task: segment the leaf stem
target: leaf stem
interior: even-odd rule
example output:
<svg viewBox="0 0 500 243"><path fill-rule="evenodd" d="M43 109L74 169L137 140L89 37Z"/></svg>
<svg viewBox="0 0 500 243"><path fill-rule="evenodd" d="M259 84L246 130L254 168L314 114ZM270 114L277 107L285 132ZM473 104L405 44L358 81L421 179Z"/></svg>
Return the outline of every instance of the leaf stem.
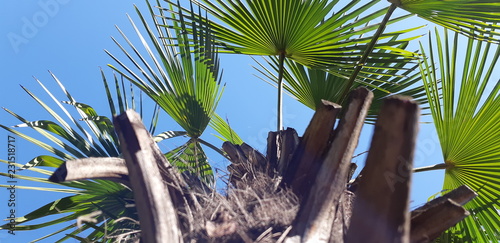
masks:
<svg viewBox="0 0 500 243"><path fill-rule="evenodd" d="M277 130L278 132L283 129L282 118L282 103L283 97L282 99L283 93L283 81L284 65L285 55L286 55L285 51L282 51L279 56L279 60L278 79L278 90L277 119Z"/></svg>
<svg viewBox="0 0 500 243"><path fill-rule="evenodd" d="M445 169L449 167L449 165L445 163L440 163L442 164L437 164L429 166L426 166L418 168L414 168L413 171L414 173L419 172L427 171L438 170Z"/></svg>
<svg viewBox="0 0 500 243"><path fill-rule="evenodd" d="M216 152L223 156L224 158L229 159L229 158L222 150L208 142L200 138L197 138L197 141L206 146L212 149Z"/></svg>
<svg viewBox="0 0 500 243"><path fill-rule="evenodd" d="M343 92L341 98L343 102L345 98L346 98L355 80L362 68L365 64L369 56L372 52L379 38L382 34L392 14L397 7L397 4L392 3L389 8L384 18L380 24L379 27L372 38L371 42L368 45L363 55L356 66L348 81L348 85L345 88ZM342 101L341 104L343 103Z"/></svg>

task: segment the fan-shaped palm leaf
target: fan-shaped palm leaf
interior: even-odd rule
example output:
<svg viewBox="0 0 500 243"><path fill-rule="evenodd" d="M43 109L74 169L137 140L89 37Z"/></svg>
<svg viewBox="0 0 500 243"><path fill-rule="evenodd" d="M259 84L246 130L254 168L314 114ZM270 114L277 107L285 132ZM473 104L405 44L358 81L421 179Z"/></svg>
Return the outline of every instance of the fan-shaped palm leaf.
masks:
<svg viewBox="0 0 500 243"><path fill-rule="evenodd" d="M123 32L119 31L135 55L134 56L115 40L117 44L139 72L135 72L124 63L110 53L106 52L125 70L124 72L113 66L109 65L115 70L123 75L147 94L170 116L184 129L190 137L196 138L200 136L208 125L223 91L220 84L219 61L207 28L200 26L195 22L189 23L194 32L190 35L177 29L186 29L185 19L180 19L178 28L171 29L161 29L158 25L167 25L167 20L161 17L165 14L162 9L158 14L160 17L155 17L152 7L148 4L150 14L156 26L150 27L141 12L136 8L138 14L145 31L145 36L131 19L131 22L149 57L149 61L138 50Z"/></svg>
<svg viewBox="0 0 500 243"><path fill-rule="evenodd" d="M378 58L371 59L366 63L359 63L361 57L371 42L371 37L351 39L351 37L368 33L377 29L378 24L366 24L385 13L388 9L383 9L366 14L379 0L372 1L360 6L360 0L354 0L342 6L338 5L339 1L317 0L278 0L274 1L262 0L250 1L228 0L220 0L212 1L205 0L193 2L217 18L221 23L210 21L210 27L221 48L227 52L254 55L278 56L279 64L278 75L277 129L282 130L282 74L284 59L289 58L303 65L318 67L328 67L344 76L349 74L349 70L360 64L368 68L379 60ZM414 53L397 48L401 41L390 38L410 30L405 30L392 33L380 34L379 38L385 40L374 46L378 49L387 49L391 52L376 52L369 55L375 57L390 57L384 61L401 62L413 59ZM403 17L389 21L392 23L402 19ZM336 13L333 8L340 8Z"/></svg>
<svg viewBox="0 0 500 243"><path fill-rule="evenodd" d="M500 43L500 4L498 0L448 0L444 1L440 0L388 0L398 6L425 19L445 27L452 30L477 39Z"/></svg>
<svg viewBox="0 0 500 243"><path fill-rule="evenodd" d="M27 89L24 90L48 112L56 121L45 120L29 121L12 111L6 109L9 113L22 122L17 129L1 125L0 127L45 149L54 155L39 155L23 165L1 160L1 162L16 166L20 170L29 170L38 173L44 177L24 176L17 172L14 178L46 184L50 187L16 187L22 189L41 190L45 191L71 193L76 195L65 197L50 203L22 217L16 218L16 230L33 230L52 225L64 223L95 212L100 211L94 224L84 224L81 228L77 228L76 224L64 225L61 230L48 235L38 240L72 229L75 230L60 240L68 239L82 231L89 230L88 240L103 240L108 243L114 240L104 237L115 229L130 228L135 229L139 227L128 221L117 221L117 219L124 216L137 220L135 208L127 206L133 204L133 194L130 189L118 183L102 180L65 182L61 185L74 189L66 189L58 188L56 183L50 182L45 178L53 172L38 167L43 166L58 168L64 161L77 158L119 156L120 149L113 126L108 117L99 115L91 106L78 102L65 88L57 78L53 76L69 101L60 102L41 82L37 80L52 100L57 103L62 112L57 112ZM124 86L114 77L117 90L115 98L111 94L107 81L103 75L107 95L112 113L136 106L132 92L127 99ZM25 127L31 127L40 134L55 145L51 145L34 138L20 131ZM25 225L33 220L40 219L50 215L58 215L62 213L66 214L56 219L31 225ZM73 105L81 116L80 122L61 104ZM152 124L157 120L157 113L153 112ZM67 118L60 117L60 113L65 114ZM1 176L11 176L5 173L0 173ZM0 228L7 228L8 224L0 226ZM118 107L115 107L115 101L118 100ZM8 185L0 185L0 187L8 187ZM142 100L138 100L141 105Z"/></svg>
<svg viewBox="0 0 500 243"><path fill-rule="evenodd" d="M108 181L98 180L93 181L87 181L64 183L62 184L66 186L75 188L80 190L37 187L17 187L21 189L45 190L46 191L71 193L76 195L64 197L53 202L47 204L22 217L16 218L16 230L22 231L39 229L48 226L67 223L69 221L75 220L79 217L91 214L97 211L101 211L100 215L96 216L96 224L100 224L106 222L106 229L100 228L91 232L87 239L94 240L102 239L106 236L105 232L111 232L116 228L138 228L137 225L131 227L130 223L115 221L119 218L125 216L137 219L136 211L134 207L127 207L133 203L133 195L131 191L120 184ZM76 230L72 233L76 235L81 232L92 228L89 224L85 224L80 228L76 228L76 224L71 224L54 233L58 233L73 228ZM56 219L31 225L26 225L26 223L52 215L59 215L66 214ZM17 179L21 179L50 184L55 184L46 179L31 177L16 176ZM52 173L49 171L33 168L28 168L43 174ZM57 241L59 242L69 238L71 233ZM55 234L51 234L34 241L36 241L44 239ZM2 229L10 227L7 224L0 226ZM19 163L15 166L21 166ZM108 239L107 242L113 242ZM0 162L8 162L3 160ZM1 188L5 185L0 185Z"/></svg>
<svg viewBox="0 0 500 243"><path fill-rule="evenodd" d="M249 1L223 0L207 1L192 1L201 6L224 24L210 22L210 26L216 40L221 42L222 48L228 52L239 53L251 55L278 56L282 54L306 66L330 67L334 66L353 67L359 59L371 38L353 38L377 29L378 23L366 24L385 13L387 9L372 10L379 0L372 1L360 6L361 1L356 0L340 6L339 1L315 0L283 0L269 1L265 0ZM414 53L391 47L401 43L390 38L398 33L383 34L382 39L389 40L377 46L381 49L391 49L393 52L373 54L375 56L380 55L389 56L393 58L412 57ZM407 16L390 21L394 23ZM333 8L341 8L336 13ZM367 14L368 9L371 13Z"/></svg>
<svg viewBox="0 0 500 243"><path fill-rule="evenodd" d="M493 77L492 73L500 56L500 47L490 44L470 39L464 54L464 63L462 67L457 62L460 47L457 33L450 47L447 31L442 41L436 29L437 54L434 48L430 48L429 60L425 60L422 65L422 71L423 79L433 117L442 148L445 167L445 176L443 188L445 192L464 184L470 187L478 193L478 197L464 206L470 211L471 215L446 232L440 239L444 242L449 242L453 238L461 238L463 242L498 242L500 238L500 215L498 209L500 209L500 101L500 82L497 77ZM439 64L439 72L435 72L437 68L435 61Z"/></svg>
<svg viewBox="0 0 500 243"><path fill-rule="evenodd" d="M154 26L150 27L141 12L136 8L138 14L145 31L145 36L131 19L131 22L142 45L147 51L149 59L142 55L134 44L127 37L124 33L120 32L135 56L130 53L115 40L115 42L131 62L134 68L138 70L140 74L135 72L112 54L107 52L125 71L109 65L115 70L121 74L142 90L150 97L171 117L186 131L185 135L193 138L180 149L167 152L169 158L174 160L173 164L181 164L174 161L188 161L189 170L193 174L202 176L205 181L209 182L213 181L213 174L199 143L203 141L199 138L209 124L220 134L227 133L229 126L221 119L211 120L216 117L215 110L224 88L220 84L219 61L210 30L206 25L206 19L189 17L185 19L183 14L178 15L179 19L171 22L166 17L166 10L162 8L159 1L157 1L159 11L156 15L148 1L149 10ZM163 136L182 135L178 132L163 133ZM222 154L218 148L208 143L202 143ZM191 160L200 159L198 168L194 167L195 161ZM180 170L188 169L186 166L180 166ZM189 34L184 30L188 29L192 30ZM202 153L197 156L191 156L195 153ZM188 19L197 19L189 23ZM165 28L161 26L168 26L171 28ZM155 137L159 141L161 137Z"/></svg>

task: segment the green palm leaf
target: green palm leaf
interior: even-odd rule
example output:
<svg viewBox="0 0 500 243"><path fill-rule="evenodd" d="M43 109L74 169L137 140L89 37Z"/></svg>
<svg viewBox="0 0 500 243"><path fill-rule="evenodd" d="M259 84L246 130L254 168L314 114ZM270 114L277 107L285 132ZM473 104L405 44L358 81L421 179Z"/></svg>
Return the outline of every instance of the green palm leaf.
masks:
<svg viewBox="0 0 500 243"><path fill-rule="evenodd" d="M412 13L416 14L420 17L452 30L477 39L500 43L500 4L498 0L448 0L444 1L440 0L388 0L392 3Z"/></svg>
<svg viewBox="0 0 500 243"><path fill-rule="evenodd" d="M21 189L43 190L45 191L71 193L75 195L62 198L47 204L21 217L16 218L16 229L21 231L38 229L49 226L63 224L76 219L80 216L89 214L99 210L105 212L97 218L97 223L103 223L114 228L116 216L125 216L137 219L135 208L126 206L133 203L132 199L133 195L131 191L120 184L110 181L97 180L93 181L66 182L61 184L65 186L77 189L67 189L40 187L17 187ZM52 182L44 178L40 178L29 176L14 175L14 178L53 185L57 184ZM44 175L51 174L51 172L33 167L28 167L27 169ZM104 232L96 234L94 232L93 236L87 238L90 240L97 240L101 239L105 236ZM52 215L59 215L66 214L49 221L43 221L44 217ZM63 227L61 231L73 228L77 228L75 224ZM40 220L41 218L43 222L30 225L25 224L35 220ZM5 229L9 227L8 223L0 226L0 229ZM0 162L8 164L13 164L1 159ZM79 233L85 229L77 229L77 233ZM9 176L8 174L0 173L1 176ZM51 234L38 240L43 239L54 234ZM14 166L22 167L21 163ZM61 238L61 240L68 238L68 236ZM0 187L8 187L1 184ZM43 158L50 160L55 159Z"/></svg>
<svg viewBox="0 0 500 243"><path fill-rule="evenodd" d="M243 141L237 133L233 130L229 124L229 122L220 117L218 114L215 114L213 118L211 120L209 125L220 135L214 135L223 141L227 141L232 143L233 144L240 145L244 142Z"/></svg>
<svg viewBox="0 0 500 243"><path fill-rule="evenodd" d="M359 0L351 1L346 4L339 4L339 1L316 0L279 0L273 1L263 0L251 1L217 0L213 1L193 2L201 6L224 24L210 22L210 27L221 46L225 51L253 55L278 56L282 54L306 66L312 66L329 67L333 66L352 67L363 53L370 38L353 38L374 30L378 27L378 23L369 23L382 15L388 10L383 8L374 12L373 7L380 1L376 0L361 5ZM393 50L393 52L383 54L397 59L403 57L411 58L414 53L393 47L399 42L391 39L397 33L388 33L381 37L385 42L378 44L377 48ZM398 21L405 17L394 19L391 23ZM334 7L341 10L334 12ZM373 13L366 14L367 10ZM381 55L376 53L372 56ZM358 17L363 13L363 17Z"/></svg>
<svg viewBox="0 0 500 243"><path fill-rule="evenodd" d="M196 138L200 136L208 125L221 96L223 89L220 83L220 77L218 67L219 61L211 39L211 34L207 33L208 29L195 22L189 23L194 32L190 36L186 32L178 31L172 34L172 29L160 29L159 25L167 25L166 18L156 17L151 6L149 5L150 14L155 26L150 27L141 12L136 8L146 34L142 33L132 20L131 21L137 35L141 40L141 44L147 51L149 59L141 54L134 44L130 42L126 35L120 32L134 54L129 53L126 49L115 40L116 43L139 72L135 72L112 54L107 52L125 71L122 71L111 65L110 66L125 77L142 90L152 99L188 133L190 137ZM185 29L187 23L180 19L178 28ZM161 9L158 16L164 15Z"/></svg>
<svg viewBox="0 0 500 243"><path fill-rule="evenodd" d="M51 156L47 155L40 155L31 160L23 166L20 170L28 169L29 168L39 166L43 166L57 168L62 164L64 163L64 160Z"/></svg>
<svg viewBox="0 0 500 243"><path fill-rule="evenodd" d="M359 65L365 65L369 67L377 64L381 57L385 57L393 62L407 62L415 58L415 53L397 48L405 40L397 40L392 37L411 31L406 30L383 34L379 36L380 42L374 46L379 50L388 50L388 52L373 52L366 63L358 63L373 38L367 37L355 38L377 29L379 24L369 23L382 15L389 9L382 9L366 15L367 10L372 10L379 0L370 1L365 4L360 4L361 0L355 0L340 6L339 1L317 0L278 0L274 1L264 0L247 1L231 0L220 0L212 1L191 1L201 7L221 22L209 21L209 26L219 47L225 52L252 55L279 56L278 76L277 129L282 130L282 95L283 85L282 80L284 59L291 59L305 66L314 67L330 68L334 74L345 76L350 75L348 69L352 69ZM171 1L166 1L179 8L177 13L180 19L185 16L181 13L182 8ZM185 17L200 21L201 16L192 14ZM390 21L392 23L401 20L404 16ZM334 8L340 9L334 13Z"/></svg>
<svg viewBox="0 0 500 243"><path fill-rule="evenodd" d="M209 164L206 156L204 151L199 142L195 139L191 139L184 144L172 150L165 154L167 160L178 168L180 172L186 172L195 175L203 181L209 185L213 185L214 179L213 170Z"/></svg>
<svg viewBox="0 0 500 243"><path fill-rule="evenodd" d="M33 230L52 225L62 225L60 230L39 239L43 239L69 229L75 229L72 233L62 238L57 242L71 238L71 234L79 234L82 231L89 230L87 239L92 241L113 242L111 238L104 238L115 229L132 228L138 229L137 225L122 221L116 221L117 218L126 217L137 220L135 208L129 206L133 204L133 194L130 189L118 183L102 180L65 182L60 184L51 182L45 179L54 172L40 168L41 166L52 167L57 167L66 160L78 158L116 156L120 155L119 144L113 125L108 117L99 115L91 106L77 101L53 74L54 78L66 96L69 101L61 102L38 80L39 84L59 107L62 111L56 111L28 90L23 89L53 117L55 121L47 120L29 121L12 111L4 109L23 123L13 128L2 125L0 127L48 151L54 155L41 155L37 156L25 164L13 164L20 170L29 170L39 174L43 177L29 176L15 174L14 178L50 185L46 187L41 185L34 187L20 186L16 188L23 189L70 193L76 195L65 197L45 205L22 217L16 218L16 230ZM103 79L112 113L122 110L135 107L135 100L133 92L127 93L123 85L119 85L118 80L115 76L116 96L113 97L103 74ZM103 212L96 218L98 226L83 225L81 229L77 228L76 224L63 224L81 217L97 211ZM53 145L41 141L20 131L28 127L32 128ZM81 119L76 118L65 108L64 103L74 106ZM48 215L61 215L53 220L45 220ZM157 113L155 109L151 123L156 123ZM0 176L10 177L8 173L0 173ZM32 220L37 220L36 224L28 225ZM13 165L7 161L0 160L0 162ZM115 102L118 98L118 107L115 107ZM142 108L142 98L138 105ZM155 125L152 125L150 130L154 131ZM9 225L1 225L2 230ZM63 118L60 114L64 114L68 118ZM65 186L69 188L60 188L60 185ZM0 187L8 187L8 185L0 185Z"/></svg>
<svg viewBox="0 0 500 243"><path fill-rule="evenodd" d="M500 238L500 216L498 210L500 206L500 135L500 81L491 75L500 56L500 47L491 44L469 39L465 55L463 66L457 64L459 45L458 34L452 39L453 45L449 45L447 31L442 41L436 29L437 54L432 47L428 55L430 59L423 62L421 67L424 83L433 117L440 141L446 166L443 189L446 192L464 184L470 187L478 193L478 197L465 205L472 215L446 232L440 239L444 242L448 242L457 237L466 242L498 242ZM438 68L435 63L439 65L439 72L434 71ZM489 54L495 50L495 55Z"/></svg>
<svg viewBox="0 0 500 243"><path fill-rule="evenodd" d="M58 150L54 147L39 143L28 136L5 126L0 125L1 127L18 135L60 156L67 160L77 157L89 156L96 157L105 157L111 155L117 155L117 147L109 147L105 146L111 142L107 136L104 139L100 134L109 134L109 130L102 131L97 128L91 122L86 122L93 132L91 133L84 129L78 121L71 115L67 109L63 107L50 91L46 89L40 81L39 83L67 116L69 119L70 123L64 119L56 112L32 93L23 87L28 94L35 100L50 114L54 117L59 124L51 121L38 121L30 122L17 114L7 109L4 109L22 122L18 127L30 127L38 132L53 142L61 148L71 153L73 155L68 155ZM59 85L71 100L75 100L57 79ZM103 138L103 144L98 143L91 134L93 133L97 138ZM74 125L84 135L82 135L69 124ZM83 119L87 117L84 113L80 113ZM106 152L103 148L103 145L109 149ZM75 146L77 148L73 148L70 144ZM59 139L58 137L65 139L63 140Z"/></svg>
<svg viewBox="0 0 500 243"><path fill-rule="evenodd" d="M183 10L176 21L170 21L166 14L172 10L162 8L159 1L157 1L159 12L155 13L148 1L150 15L154 25L150 26L141 12L136 8L143 30L139 30L138 26L131 20L134 29L148 55L142 55L138 49L123 32L118 29L128 46L126 48L113 39L131 63L130 67L113 55L107 52L118 64L124 71L112 65L108 65L142 90L162 109L186 131L184 132L165 132L154 138L158 141L169 137L186 135L192 139L176 151L168 153L168 157L174 165L182 166L181 170L186 170L186 164L193 174L201 176L208 182L213 182L213 174L202 149L198 143L204 141L199 138L210 123L218 123L220 127L225 128L224 124L219 121L211 121L215 114L215 110L223 92L223 87L220 83L221 75L220 76L218 54L212 39L211 29L206 27L205 18L184 17ZM222 154L219 149L210 144L204 144ZM198 167L194 164L198 160ZM185 30L190 29L189 34ZM185 163L177 163L184 160ZM196 156L192 155L196 152Z"/></svg>
<svg viewBox="0 0 500 243"><path fill-rule="evenodd" d="M163 132L153 137L153 139L155 142L159 142L167 139L176 137L181 136L186 136L187 134L187 132L183 131L165 131L167 132Z"/></svg>

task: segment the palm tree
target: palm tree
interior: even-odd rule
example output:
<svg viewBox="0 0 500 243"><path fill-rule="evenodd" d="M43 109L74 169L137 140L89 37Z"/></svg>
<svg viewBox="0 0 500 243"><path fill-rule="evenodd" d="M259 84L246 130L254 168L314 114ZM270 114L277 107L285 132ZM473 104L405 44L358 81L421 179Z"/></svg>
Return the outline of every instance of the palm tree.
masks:
<svg viewBox="0 0 500 243"><path fill-rule="evenodd" d="M339 1L313 0L240 1L234 0L190 1L215 17L218 21L208 19L192 8L186 9L171 0L169 8L163 8L158 0L156 13L148 3L149 20L136 8L142 28L131 22L141 43L135 45L121 30L126 46L117 43L128 61L121 60L119 56L108 53L119 65L109 65L120 77L129 81L156 103L149 132L154 134L160 108L173 118L185 131L165 131L154 138L158 142L175 136L186 136L188 141L164 155L180 169L195 174L209 184L213 179L213 173L202 146L207 146L223 154L220 149L201 138L207 126L213 127L223 140L238 144L243 142L226 122L214 112L223 91L218 59L218 52L268 56L258 70L267 81L278 86L278 112L281 113L282 89L313 110L322 98L342 103L348 91L357 86L364 85L374 90L377 99L396 93L411 95L423 103L427 102L434 119L443 150L444 163L433 167L446 170L444 193L466 183L478 192L478 198L465 206L473 215L441 236L440 241L447 242L455 240L498 241L499 217L498 213L499 177L499 82L492 81L491 73L500 54L499 49L493 57L482 56L495 44L469 41L463 75L457 74L457 36L451 49L446 33L443 42L437 34L438 54L435 59L434 49L422 59L420 75L416 74L415 53L405 50L408 42L415 38L399 39L400 35L413 29L384 33L385 24L403 20L406 16L390 20L390 15L397 6L474 38L498 43L498 16L493 14L500 6L493 0L451 0L445 2L465 5L451 8L437 0L405 1L393 2L390 8L372 11L378 0L363 4L356 0L340 6ZM34 225L17 226L21 230L29 230L67 222L82 216L92 216L79 230L73 223L52 235L68 229L74 230L62 239L74 238L84 240L113 242L113 238L106 238L105 232L133 234L138 228L136 214L130 189L119 183L102 180L63 182L72 189L40 188L26 187L30 189L66 192L76 194L47 204L18 220L21 224L49 215L71 213L55 220ZM28 121L12 111L7 111L23 123L17 127L31 127L56 145L52 146L4 125L0 127L40 146L54 155L38 155L25 165L15 164L21 168L34 171L46 176L52 173L39 166L59 167L66 160L91 157L118 157L121 153L109 116L101 116L90 106L76 101L54 76L68 98L67 104L74 106L88 128L84 128L61 104L62 112L69 116L65 119L29 91L26 91L54 117L55 121ZM134 93L127 93L123 83L115 76L116 102L103 74L104 82L112 116L134 107ZM52 184L45 178L18 176L17 178ZM76 236L79 231L92 230L86 239ZM381 26L369 23L385 13ZM376 101L368 121L373 121L377 105ZM278 121L278 131L283 127ZM146 50L143 54L138 46ZM55 101L54 96L44 88Z"/></svg>
<svg viewBox="0 0 500 243"><path fill-rule="evenodd" d="M367 74L382 75L391 65L380 65L398 57L382 54L390 54L383 49L373 52L380 37L387 36L383 31L390 16L396 7L401 7L420 16L473 38L498 43L497 32L499 20L494 11L499 9L498 3L491 1L459 0L453 2L456 6L433 1L407 1L393 2L377 32L370 38L359 38L355 41L364 40L366 45L356 46L356 54L345 59L338 56L338 46L330 40L337 40L345 46L350 46L350 36L329 36L330 33L343 33L331 26L343 28L332 23L346 23L349 18L344 18L340 21L335 17L353 7L356 0L331 17L327 17L331 6L325 1L311 2L313 1L271 1L227 1L219 0L213 1L194 2L223 23L209 22L214 34L214 38L224 52L254 55L275 56L268 62L273 67L260 72L278 85L278 114L281 109L281 94L284 84L283 79L287 80L287 90L303 103L312 108L324 97L333 98L341 102L347 91L351 89L355 80L365 84L373 84L366 81L376 79L363 73L362 68L370 70ZM491 206L488 217L493 223L482 218L478 226L469 224L465 226L469 231L468 237L474 232L482 236L475 239L497 239L498 213ZM429 92L429 85L424 80L428 98L435 119L436 107L441 95L432 96ZM498 190L489 192L490 197L481 204L470 207L471 212L490 204L496 199L490 195L498 195ZM325 94L321 92L323 87L340 87L344 88L342 93L335 95L338 89L330 89L334 93ZM355 34L367 33L353 31L356 27L356 20L354 23L345 25L343 30ZM308 13L314 9L316 3L324 4L319 12L312 17ZM408 89L408 93L421 97L423 93L421 88ZM323 76L330 82L335 78L344 78L344 83L325 82L325 78L315 79L310 77ZM455 183L453 187L449 187L450 179L445 179L446 190L452 189L465 182ZM446 98L449 92L442 95L443 99L449 104L454 102L454 96ZM398 34L392 33L389 43L395 45L394 41ZM486 151L492 151L492 143L484 144ZM399 42L398 54L405 53L401 48L405 42ZM456 131L446 131L447 136L461 134ZM321 34L316 36L308 36L317 30L321 28ZM396 62L394 70L401 70L404 66ZM498 189L498 182L490 181L492 187ZM495 138L498 130L489 130ZM278 130L282 129L280 120L278 116ZM364 65L368 60L373 61L373 65ZM351 73L345 85L346 74ZM311 68L321 68L324 70L311 70ZM431 70L427 70L426 75L432 74ZM404 84L410 79L401 79ZM494 115L484 119L495 119ZM469 107L468 112L476 110ZM393 71L390 76L397 76ZM482 170L478 173L488 173ZM364 82L358 79L365 78ZM470 91L463 94L472 94ZM294 18L289 18L292 13ZM499 175L495 173L489 176ZM432 90L437 92L437 88ZM462 128L462 132L467 130Z"/></svg>

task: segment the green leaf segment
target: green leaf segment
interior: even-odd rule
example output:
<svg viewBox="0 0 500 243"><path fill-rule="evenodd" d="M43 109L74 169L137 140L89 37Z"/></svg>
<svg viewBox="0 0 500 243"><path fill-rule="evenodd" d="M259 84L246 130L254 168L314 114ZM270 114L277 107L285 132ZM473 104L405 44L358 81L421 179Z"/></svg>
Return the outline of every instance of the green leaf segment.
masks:
<svg viewBox="0 0 500 243"><path fill-rule="evenodd" d="M500 11L500 2L497 0L388 0L399 7L417 15L422 18L472 38L500 44L500 21L499 17Z"/></svg>

